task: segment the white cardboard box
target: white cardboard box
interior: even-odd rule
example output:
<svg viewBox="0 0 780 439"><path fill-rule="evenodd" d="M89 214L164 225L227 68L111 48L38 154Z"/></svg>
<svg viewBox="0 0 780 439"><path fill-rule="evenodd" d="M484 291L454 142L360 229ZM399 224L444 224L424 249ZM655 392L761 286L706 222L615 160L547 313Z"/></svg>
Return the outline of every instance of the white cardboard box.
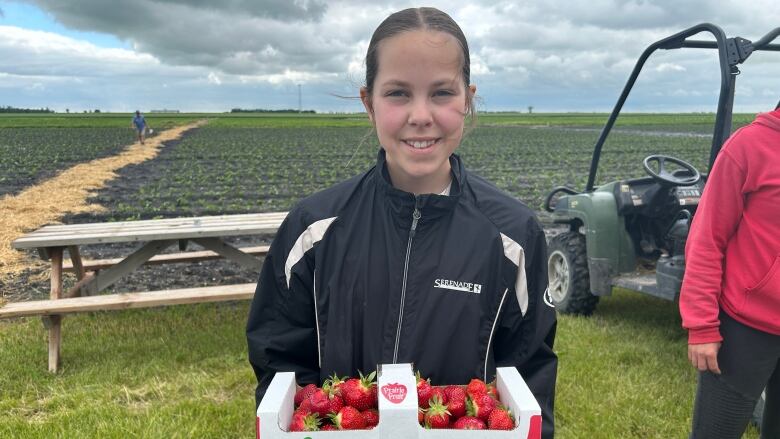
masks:
<svg viewBox="0 0 780 439"><path fill-rule="evenodd" d="M387 364L379 366L377 382L378 386L379 424L372 430L297 432L286 432L293 414L296 385L294 374L289 372L276 374L257 410L257 439L303 439L307 438L380 439L390 438L449 439L465 438L484 439L539 439L541 435L541 411L539 405L515 367L497 368L497 388L503 404L510 408L516 419L516 429L508 431L486 430L481 431L448 429L430 430L422 428L417 421L418 406L416 388L416 380L410 364Z"/></svg>

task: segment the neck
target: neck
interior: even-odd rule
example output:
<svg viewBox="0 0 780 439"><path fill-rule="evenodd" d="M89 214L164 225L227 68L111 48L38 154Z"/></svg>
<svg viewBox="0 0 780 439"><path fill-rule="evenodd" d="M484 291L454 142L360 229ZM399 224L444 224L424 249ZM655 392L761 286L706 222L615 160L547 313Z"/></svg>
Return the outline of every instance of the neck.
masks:
<svg viewBox="0 0 780 439"><path fill-rule="evenodd" d="M440 194L450 183L452 179L450 164L448 160L447 166L435 175L428 175L421 177L411 176L400 170L396 170L388 163L388 171L392 185L396 188L416 195L425 194Z"/></svg>

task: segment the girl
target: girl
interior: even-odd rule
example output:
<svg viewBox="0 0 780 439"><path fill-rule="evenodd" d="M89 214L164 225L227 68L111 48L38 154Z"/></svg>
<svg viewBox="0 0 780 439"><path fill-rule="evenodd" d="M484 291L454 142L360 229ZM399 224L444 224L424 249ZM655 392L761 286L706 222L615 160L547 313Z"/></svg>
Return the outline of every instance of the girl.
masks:
<svg viewBox="0 0 780 439"><path fill-rule="evenodd" d="M459 157L453 153L462 140L465 116L474 112L475 86L470 84L469 48L460 27L445 13L429 7L395 12L382 22L372 36L366 56L366 81L359 93L381 145L376 165L365 173L304 199L292 209L277 233L263 267L249 317L247 331L250 361L258 378L256 397L258 405L276 371L294 371L300 383L320 383L331 374L356 376L359 371L370 371L384 363L411 363L434 384L467 384L472 377L493 380L497 366L516 366L542 406L544 438L553 436L553 399L558 359L552 350L556 323L555 311L544 297L547 285L545 236L531 209L465 169Z"/></svg>

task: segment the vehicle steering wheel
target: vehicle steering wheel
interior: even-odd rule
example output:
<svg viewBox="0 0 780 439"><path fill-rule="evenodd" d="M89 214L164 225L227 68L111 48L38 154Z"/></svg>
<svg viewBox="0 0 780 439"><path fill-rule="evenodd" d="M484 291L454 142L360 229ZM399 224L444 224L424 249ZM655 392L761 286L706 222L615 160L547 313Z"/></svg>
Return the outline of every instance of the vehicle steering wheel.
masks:
<svg viewBox="0 0 780 439"><path fill-rule="evenodd" d="M643 161L643 166L648 175L663 184L675 186L684 186L696 184L701 178L700 172L692 165L680 159L664 155L657 154L648 156ZM670 162L679 166L691 174L690 176L677 176L672 172L666 171L666 162ZM658 171L656 171L649 165L653 162L657 162L658 166Z"/></svg>

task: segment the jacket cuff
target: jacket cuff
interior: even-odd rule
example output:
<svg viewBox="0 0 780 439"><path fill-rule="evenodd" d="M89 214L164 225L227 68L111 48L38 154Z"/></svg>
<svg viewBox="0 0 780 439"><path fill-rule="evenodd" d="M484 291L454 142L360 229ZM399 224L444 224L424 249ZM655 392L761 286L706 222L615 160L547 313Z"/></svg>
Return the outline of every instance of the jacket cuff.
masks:
<svg viewBox="0 0 780 439"><path fill-rule="evenodd" d="M719 326L713 326L715 327L710 327L698 329L690 329L688 336L688 344L699 344L708 343L721 342L723 339L719 331Z"/></svg>

